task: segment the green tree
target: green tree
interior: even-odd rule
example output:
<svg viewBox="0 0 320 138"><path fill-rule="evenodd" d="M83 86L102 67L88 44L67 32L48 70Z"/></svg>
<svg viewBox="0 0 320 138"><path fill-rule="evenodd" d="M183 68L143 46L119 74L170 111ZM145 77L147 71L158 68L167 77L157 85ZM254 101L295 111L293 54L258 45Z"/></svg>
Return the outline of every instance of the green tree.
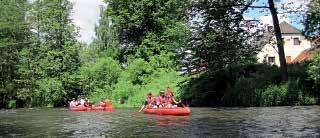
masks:
<svg viewBox="0 0 320 138"><path fill-rule="evenodd" d="M249 43L245 40L250 40L249 34L248 36L245 30L241 29L240 25L243 20L243 13L249 8L265 8L269 9L273 18L273 22L275 29L275 34L277 41L277 46L279 50L279 54L281 73L281 77L283 81L287 81L288 77L287 68L285 61L285 57L279 24L277 14L277 10L275 7L273 0L268 0L268 4L264 6L255 6L251 5L257 0L233 0L225 2L219 1L211 1L201 0L195 2L194 10L195 14L201 18L200 23L196 23L198 32L194 33L196 36L193 38L197 41L191 42L196 44L197 50L193 50L198 53L199 61L196 63L209 63L209 68L215 68L224 65L228 65L231 63L244 63L242 59L246 62L250 61L257 51L257 47Z"/></svg>
<svg viewBox="0 0 320 138"><path fill-rule="evenodd" d="M195 29L192 37L191 44L191 48L194 53L195 51L195 58L194 64L197 66L201 66L207 64L209 71L213 71L227 67L233 64L241 64L250 62L254 61L256 52L257 54L257 47L250 45L248 39L249 39L248 34L240 25L243 20L243 14L248 8L248 6L235 6L238 5L245 5L247 1L241 0L232 0L227 2L217 1L211 1L201 0L194 3L193 14L197 15L193 25Z"/></svg>
<svg viewBox="0 0 320 138"><path fill-rule="evenodd" d="M98 39L102 44L101 46L108 49L113 48L119 52L117 59L123 63L133 58L141 58L149 62L151 56L158 55L163 51L169 52L181 47L185 46L187 41L188 31L184 24L187 19L187 12L190 1L170 0L136 0L132 1L122 0L108 0L104 1L108 4L108 8L102 12L101 16L100 25L96 28Z"/></svg>
<svg viewBox="0 0 320 138"><path fill-rule="evenodd" d="M118 62L109 57L101 57L103 58L98 58L96 63L93 64L88 66L85 65L81 67L80 72L81 79L82 85L82 92L81 94L85 95L89 95L91 99L95 102L96 102L102 98L109 97L111 96L113 88L116 83L118 83L118 79L121 72L120 66Z"/></svg>
<svg viewBox="0 0 320 138"><path fill-rule="evenodd" d="M305 25L305 35L309 36L310 37L315 37L320 35L320 0L311 0L310 4L309 5L309 10L307 12L307 18L304 23Z"/></svg>
<svg viewBox="0 0 320 138"><path fill-rule="evenodd" d="M19 60L20 52L23 48L26 48L30 46L29 38L31 33L30 31L29 24L25 20L26 13L28 4L26 0L2 0L0 3L0 63L0 108L5 106L7 102L12 99L15 99L17 90L20 86L20 78L18 70L20 62Z"/></svg>
<svg viewBox="0 0 320 138"><path fill-rule="evenodd" d="M308 73L313 80L315 81L316 85L316 86L320 86L320 54L318 53L313 60L309 65L308 69Z"/></svg>
<svg viewBox="0 0 320 138"><path fill-rule="evenodd" d="M38 101L45 101L40 105L61 105L65 103L67 99L67 95L74 90L66 89L71 87L64 87L69 85L68 79L73 72L77 71L80 65L79 54L80 43L76 41L77 32L75 26L71 23L70 14L73 5L67 0L38 0L33 3L33 7L28 16L28 18L32 24L31 25L35 33L33 37L33 47L25 50L23 59L25 59L22 66L21 73L25 81L25 86L24 91L21 91L20 96L23 100L29 101L26 99L38 99L36 100L31 100L29 104L39 104ZM29 88L31 83L33 87ZM49 82L47 84L42 82Z"/></svg>

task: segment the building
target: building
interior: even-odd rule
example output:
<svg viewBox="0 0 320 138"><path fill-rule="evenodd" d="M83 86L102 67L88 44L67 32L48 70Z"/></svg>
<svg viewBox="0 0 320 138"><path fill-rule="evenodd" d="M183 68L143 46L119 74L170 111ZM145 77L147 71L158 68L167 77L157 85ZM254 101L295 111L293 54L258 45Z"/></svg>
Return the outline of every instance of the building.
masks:
<svg viewBox="0 0 320 138"><path fill-rule="evenodd" d="M298 55L308 49L312 48L312 44L311 41L304 37L302 33L296 28L286 22L282 22L281 21L280 26L282 37L284 41L284 50L287 64L293 63L291 62L298 57ZM276 45L275 37L273 35L272 41L264 45L261 50L258 54L257 56L258 58L258 62L263 63L268 63L272 65L275 65L280 66L278 51L278 49ZM269 31L273 32L273 28L271 30L269 26L268 29Z"/></svg>
<svg viewBox="0 0 320 138"><path fill-rule="evenodd" d="M315 56L316 54L320 52L320 37L316 37L318 38L314 38L312 42L312 47L308 49L307 49L302 52L294 59L293 63L298 63L304 61L312 60Z"/></svg>

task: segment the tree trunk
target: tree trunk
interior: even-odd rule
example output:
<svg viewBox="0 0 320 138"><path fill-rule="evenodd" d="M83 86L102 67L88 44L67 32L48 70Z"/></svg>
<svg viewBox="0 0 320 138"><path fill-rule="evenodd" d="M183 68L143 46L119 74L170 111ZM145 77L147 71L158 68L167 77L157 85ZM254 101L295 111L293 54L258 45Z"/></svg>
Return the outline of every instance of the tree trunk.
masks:
<svg viewBox="0 0 320 138"><path fill-rule="evenodd" d="M278 50L280 65L281 80L284 82L286 82L288 79L288 75L286 62L284 50L283 43L284 45L283 41L280 28L279 22L277 14L277 11L275 7L274 2L273 0L268 0L269 6L270 11L273 19L274 30L276 38Z"/></svg>

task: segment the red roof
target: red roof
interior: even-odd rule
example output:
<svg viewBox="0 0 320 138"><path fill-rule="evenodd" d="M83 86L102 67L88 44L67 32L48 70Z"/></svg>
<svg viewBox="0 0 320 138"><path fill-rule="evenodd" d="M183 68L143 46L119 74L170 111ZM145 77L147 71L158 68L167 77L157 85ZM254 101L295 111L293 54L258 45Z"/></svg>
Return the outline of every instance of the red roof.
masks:
<svg viewBox="0 0 320 138"><path fill-rule="evenodd" d="M307 49L301 52L292 62L294 63L298 63L303 61L312 60L314 57L316 53L320 51L320 48L311 48Z"/></svg>

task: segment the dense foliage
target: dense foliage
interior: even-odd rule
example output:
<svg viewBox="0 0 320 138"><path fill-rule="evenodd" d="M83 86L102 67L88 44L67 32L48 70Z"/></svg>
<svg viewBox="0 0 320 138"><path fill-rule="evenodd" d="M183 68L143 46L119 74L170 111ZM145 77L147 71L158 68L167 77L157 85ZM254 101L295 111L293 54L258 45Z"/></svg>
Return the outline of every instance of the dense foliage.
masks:
<svg viewBox="0 0 320 138"><path fill-rule="evenodd" d="M12 26L12 29L7 31L7 34L2 35L7 43L3 44L14 53L9 55L14 57L12 58L7 57L4 59L14 59L15 63L6 62L13 67L7 68L13 73L11 78L17 84L13 86L13 82L3 85L7 87L10 86L13 92L8 91L9 87L3 90L10 93L5 95L22 102L18 102L25 106L34 106L38 105L43 106L60 106L67 102L69 95L74 89L68 89L70 75L77 70L80 64L79 57L79 44L75 38L76 36L76 32L75 28L71 23L69 15L72 7L71 3L66 0L40 0L34 2L29 11L24 10L22 6L27 6L27 2L15 1L1 1L3 7L8 9L2 9L1 12L9 12L2 15L8 15L8 19L3 19L3 25ZM20 40L17 42L22 43L19 49L14 49L13 43L16 39ZM9 35L16 33L18 35ZM17 26L11 24L16 24L18 22ZM9 81L11 79L5 79Z"/></svg>
<svg viewBox="0 0 320 138"><path fill-rule="evenodd" d="M315 83L314 87L319 89L320 87L320 53L318 53L315 57L313 61L312 61L310 65L309 63L308 69L307 71L310 76L311 79L315 81ZM318 94L320 94L319 92Z"/></svg>
<svg viewBox="0 0 320 138"><path fill-rule="evenodd" d="M117 63L117 67L111 67L111 72L105 69L101 69L99 75L103 72L111 74L118 74L117 78L111 78L115 83L102 85L105 87L97 87L95 84L90 87L90 98L95 101L108 96L117 106L139 106L144 99L147 91L151 90L156 94L159 90L169 86L173 87L174 91L178 89L178 83L183 77L179 75L178 71L180 55L179 50L186 46L188 38L189 32L187 28L184 24L187 20L187 14L189 1L171 0L158 0L154 1L148 0L137 1L115 0L105 0L108 4L108 8L102 11L99 25L96 29L97 37L87 50L82 56L91 59L99 58L102 61L93 62L89 61L94 67L107 58ZM94 55L89 55L90 51L96 51ZM95 73L92 70L87 72ZM87 66L84 62L83 67ZM86 62L85 58L83 61Z"/></svg>
<svg viewBox="0 0 320 138"><path fill-rule="evenodd" d="M15 104L15 101L10 101L11 99L15 99L16 94L18 89L20 88L19 83L20 78L18 70L19 69L20 51L24 48L28 48L30 45L30 34L31 34L29 26L24 17L26 13L27 9L27 2L23 0L2 0L0 3L0 63L0 107L5 107L8 103Z"/></svg>
<svg viewBox="0 0 320 138"><path fill-rule="evenodd" d="M184 24L187 18L187 13L189 1L171 0L136 0L132 1L122 0L107 0L104 2L108 3L108 8L103 11L101 15L100 25L96 29L98 38L97 40L100 45L100 49L106 49L113 50L113 52L118 52L116 59L123 63L136 58L141 58L146 61L150 61L150 57L154 55L159 55L162 53L173 52L178 49L185 46L187 42L188 31Z"/></svg>
<svg viewBox="0 0 320 138"><path fill-rule="evenodd" d="M269 106L292 105L309 105L316 104L318 95L317 90L314 86L316 85L314 81L309 79L311 78L307 73L309 63L304 63L300 64L293 64L288 66L290 78L288 82L282 84L279 75L279 69L278 67L261 64L256 64L238 65L216 71L214 74L210 75L207 73L202 74L192 79L184 84L183 99L187 100L191 105L204 106Z"/></svg>
<svg viewBox="0 0 320 138"><path fill-rule="evenodd" d="M231 0L227 2L221 1L212 1L200 0L194 3L192 12L201 19L194 20L192 24L195 29L191 39L192 43L190 46L195 53L194 55L197 60L197 64L207 64L208 68L210 72L227 67L233 64L243 64L253 62L255 61L255 56L258 51L259 47L255 45L250 45L248 32L241 27L243 19L243 14L248 8L248 6L240 6L236 7L233 5L245 5L246 1L242 0Z"/></svg>
<svg viewBox="0 0 320 138"><path fill-rule="evenodd" d="M305 25L305 34L308 36L312 37L316 37L320 35L320 0L311 0L309 5L309 9L307 13L307 18L304 23Z"/></svg>
<svg viewBox="0 0 320 138"><path fill-rule="evenodd" d="M97 38L89 45L82 44L77 41L77 29L72 23L70 16L72 5L68 0L37 0L30 2L22 0L1 0L0 5L0 71L0 108L44 106L66 106L71 98L87 97L94 103L108 96L116 107L139 107L150 89L156 96L159 90L170 86L174 90L176 99L181 99L193 106L265 106L288 105L308 105L318 103L320 81L319 72L319 55L312 61L289 66L289 81L284 83L280 79L280 71L278 67L262 64L256 64L256 54L262 46L252 42L254 40L248 31L241 27L244 12L248 9L252 1L240 0L231 0L227 2L201 0L197 1L187 0L106 0L108 7L102 10L99 22L95 29ZM316 34L319 27L318 8L311 6L306 23L308 34ZM204 72L191 72L200 69ZM311 1L317 4L317 0Z"/></svg>

